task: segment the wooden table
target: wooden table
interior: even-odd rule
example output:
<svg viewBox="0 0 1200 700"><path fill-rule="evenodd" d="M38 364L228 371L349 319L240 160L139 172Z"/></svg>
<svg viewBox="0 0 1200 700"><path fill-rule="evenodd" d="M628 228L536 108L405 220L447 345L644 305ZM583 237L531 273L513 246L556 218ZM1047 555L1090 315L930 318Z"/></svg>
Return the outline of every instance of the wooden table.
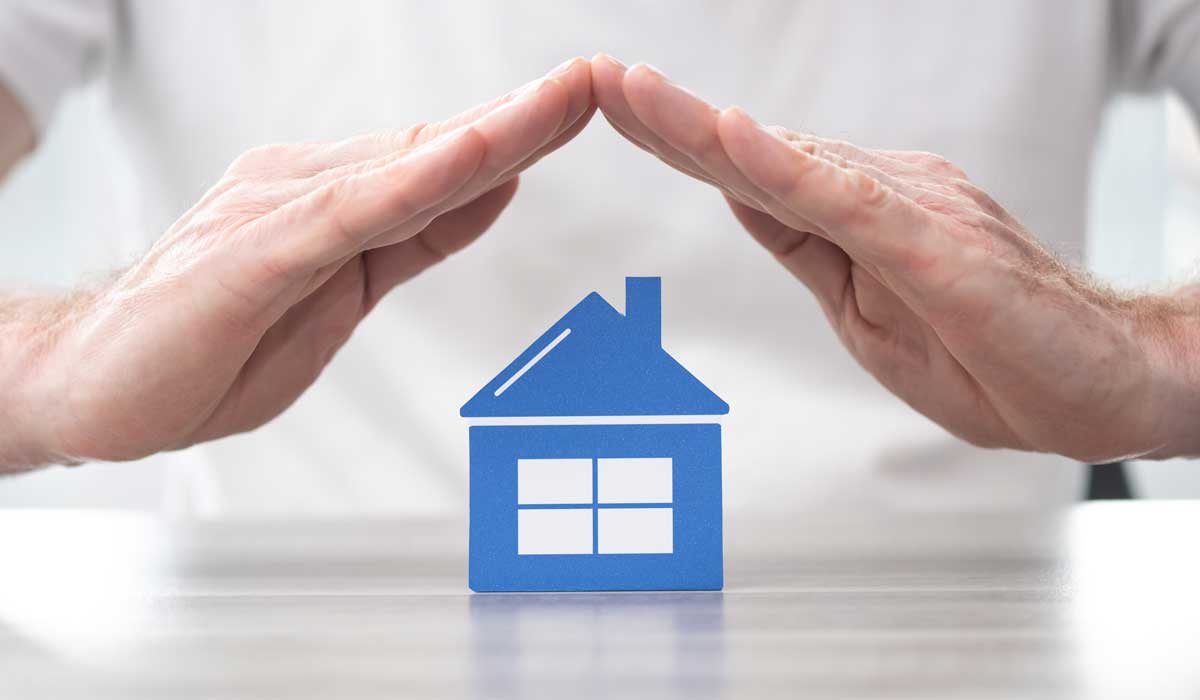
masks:
<svg viewBox="0 0 1200 700"><path fill-rule="evenodd" d="M217 697L293 698L720 697L1033 697L1198 698L1200 686L1200 502L1089 504L1058 515L850 516L799 512L788 521L727 517L726 590L722 593L475 595L465 584L465 522L393 521L278 523L170 523L131 513L0 511L0 698Z"/></svg>

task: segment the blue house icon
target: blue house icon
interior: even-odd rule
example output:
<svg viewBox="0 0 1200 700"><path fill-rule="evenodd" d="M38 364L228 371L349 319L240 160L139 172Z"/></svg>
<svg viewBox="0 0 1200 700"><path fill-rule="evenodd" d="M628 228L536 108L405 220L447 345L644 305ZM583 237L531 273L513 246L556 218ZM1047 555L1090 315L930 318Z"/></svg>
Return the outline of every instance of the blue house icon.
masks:
<svg viewBox="0 0 1200 700"><path fill-rule="evenodd" d="M728 413L728 405L667 353L661 345L661 279L648 277L627 277L624 315L594 292L586 296L462 407L460 414L470 419L470 512L469 585L474 591L715 590L723 586L720 425L712 417Z"/></svg>

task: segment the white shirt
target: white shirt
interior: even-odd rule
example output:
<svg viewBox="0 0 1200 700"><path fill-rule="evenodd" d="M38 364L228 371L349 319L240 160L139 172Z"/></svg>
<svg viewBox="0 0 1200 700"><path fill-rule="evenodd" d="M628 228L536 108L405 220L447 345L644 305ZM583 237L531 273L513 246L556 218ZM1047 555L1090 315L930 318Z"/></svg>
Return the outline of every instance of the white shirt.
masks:
<svg viewBox="0 0 1200 700"><path fill-rule="evenodd" d="M0 7L0 75L44 129L61 94L91 77L103 80L110 97L109 123L124 157L114 178L123 219L98 223L99 235L120 236L130 256L142 251L212 184L239 152L266 142L325 139L448 116L540 75L569 56L604 50L630 63L646 60L717 104L737 103L762 120L874 147L930 150L950 157L1053 249L1077 259L1083 253L1089 160L1105 100L1116 90L1176 89L1193 107L1200 105L1200 3L1190 0L1008 0L999 3L842 1L596 3L190 2L186 0L4 0ZM172 455L172 506L189 512L227 515L452 512L467 508L467 432L457 408L588 291L598 291L620 309L626 275L663 276L663 346L733 407L723 429L726 507L792 510L804 506L982 509L1043 507L1077 500L1081 487L1079 466L1055 457L975 449L953 438L879 387L841 348L808 292L740 229L717 194L636 150L598 119L574 142L529 171L515 200L493 229L470 248L397 290L372 313L314 386L285 414L263 429Z"/></svg>

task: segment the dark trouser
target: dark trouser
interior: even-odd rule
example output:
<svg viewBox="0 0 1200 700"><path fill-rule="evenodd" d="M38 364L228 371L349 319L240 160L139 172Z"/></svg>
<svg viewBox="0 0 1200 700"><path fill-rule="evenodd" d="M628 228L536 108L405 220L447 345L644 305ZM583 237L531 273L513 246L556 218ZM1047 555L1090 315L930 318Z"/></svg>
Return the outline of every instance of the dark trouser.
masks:
<svg viewBox="0 0 1200 700"><path fill-rule="evenodd" d="M1088 467L1088 480L1085 500L1130 499L1135 497L1123 461L1113 463L1093 465Z"/></svg>

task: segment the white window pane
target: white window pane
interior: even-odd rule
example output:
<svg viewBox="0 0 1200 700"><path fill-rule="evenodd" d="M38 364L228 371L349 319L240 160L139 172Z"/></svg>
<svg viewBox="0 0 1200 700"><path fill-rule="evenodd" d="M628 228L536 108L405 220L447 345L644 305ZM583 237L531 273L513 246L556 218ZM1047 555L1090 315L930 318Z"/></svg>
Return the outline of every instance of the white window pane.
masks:
<svg viewBox="0 0 1200 700"><path fill-rule="evenodd" d="M598 513L598 553L603 554L636 553L673 553L673 528L671 508L601 508Z"/></svg>
<svg viewBox="0 0 1200 700"><path fill-rule="evenodd" d="M555 554L591 554L593 550L593 510L589 508L567 509L518 509L518 555Z"/></svg>
<svg viewBox="0 0 1200 700"><path fill-rule="evenodd" d="M629 459L599 459L597 464L598 498L599 503L672 503L672 458L631 458Z"/></svg>
<svg viewBox="0 0 1200 700"><path fill-rule="evenodd" d="M592 504L592 459L518 459L518 504Z"/></svg>

